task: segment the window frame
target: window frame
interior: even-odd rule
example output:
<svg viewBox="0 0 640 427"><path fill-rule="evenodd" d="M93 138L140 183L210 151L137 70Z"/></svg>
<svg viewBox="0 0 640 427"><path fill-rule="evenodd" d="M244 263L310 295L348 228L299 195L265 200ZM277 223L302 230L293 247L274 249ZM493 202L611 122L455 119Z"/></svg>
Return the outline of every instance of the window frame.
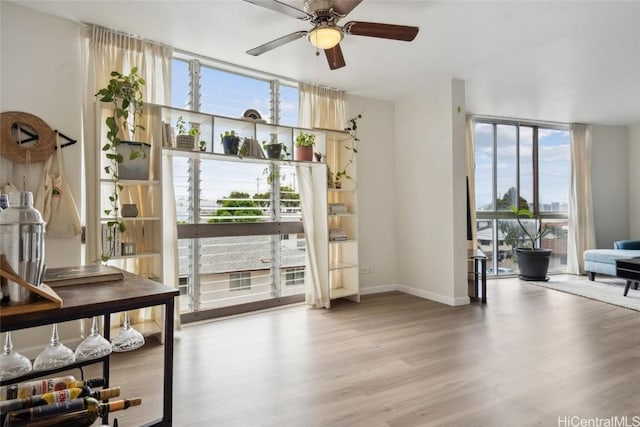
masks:
<svg viewBox="0 0 640 427"><path fill-rule="evenodd" d="M304 233L301 221L287 221L281 218L280 189L282 183L274 179L267 191L271 193L271 218L265 222L247 223L216 223L212 224L200 223L200 209L199 205L201 164L202 160L190 159L187 169L191 202L190 223L177 225L178 239L188 239L193 242L190 248L193 260L200 259L200 238L213 237L271 235L273 249L271 266L272 294L277 304L283 304L303 301L304 295L288 296L282 297L277 293L282 291L280 260L281 256L280 236L284 235ZM173 60L185 62L189 64L188 92L189 104L186 109L191 111L214 116L222 116L214 111L201 111L201 77L202 66L221 72L228 73L269 83L269 104L270 124L278 125L280 120L280 88L285 86L297 89L297 82L242 67L237 67L206 58L175 52ZM234 314L226 309L201 309L199 295L200 289L200 266L192 261L190 269L190 298L189 311L181 313L182 321L204 315L208 317L216 317L216 310ZM251 290L251 273L247 271L229 272L229 290ZM242 285L242 280L247 280L247 276L237 276L237 273L248 273L249 287ZM279 172L280 165L274 163L269 166ZM231 287L240 279L240 285ZM184 106L172 106L172 108L185 108ZM241 306L237 312L246 311ZM286 125L296 127L291 123Z"/></svg>
<svg viewBox="0 0 640 427"><path fill-rule="evenodd" d="M251 280L252 276L250 271L240 271L238 272L230 272L228 281L229 285L229 291L242 291L251 289Z"/></svg>
<svg viewBox="0 0 640 427"><path fill-rule="evenodd" d="M540 210L540 188L539 181L540 177L539 134L539 129L570 131L570 125L563 124L503 119L499 119L491 117L474 116L472 120L473 132L475 136L475 124L487 124L493 126L492 134L493 138L492 147L492 181L491 185L492 197L492 210L479 210L476 202L476 221L486 221L491 223L492 233L492 254L489 267L494 273L489 274L500 276L509 276L516 273L500 274L500 267L498 263L500 259L500 247L498 225L500 221L514 220L514 214L509 210L499 210L498 205L499 196L498 191L498 133L497 129L499 125L514 126L516 130L516 151L515 155L516 163L516 201L520 201L521 193L521 183L520 128L525 127L532 128L532 161L533 199L529 204L530 211L543 222L547 220L568 220L568 211L556 211Z"/></svg>

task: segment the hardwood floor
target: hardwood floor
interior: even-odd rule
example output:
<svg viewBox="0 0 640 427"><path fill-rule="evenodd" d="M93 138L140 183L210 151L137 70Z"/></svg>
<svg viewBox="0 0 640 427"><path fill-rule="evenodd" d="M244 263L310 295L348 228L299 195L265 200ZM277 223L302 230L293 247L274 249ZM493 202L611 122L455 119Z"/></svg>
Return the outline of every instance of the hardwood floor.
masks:
<svg viewBox="0 0 640 427"><path fill-rule="evenodd" d="M640 422L640 313L588 299L535 286L513 279L488 281L488 304L451 307L397 292L364 296L360 304L341 300L329 310L313 310L303 305L187 326L175 334L174 426L517 426L559 426L558 417L603 418L627 416L627 423ZM162 346L152 341L141 351L115 355L112 364L112 385L121 385L125 397L142 396L144 405L116 414L120 426L138 425L156 418L160 412Z"/></svg>

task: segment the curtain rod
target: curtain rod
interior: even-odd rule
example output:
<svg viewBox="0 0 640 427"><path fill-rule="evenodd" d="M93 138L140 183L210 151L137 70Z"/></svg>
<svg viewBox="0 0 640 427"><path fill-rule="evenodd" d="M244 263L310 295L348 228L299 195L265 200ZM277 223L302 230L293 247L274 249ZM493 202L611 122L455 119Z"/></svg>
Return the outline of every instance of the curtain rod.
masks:
<svg viewBox="0 0 640 427"><path fill-rule="evenodd" d="M557 127L569 127L573 125L579 125L582 123L574 123L558 122L542 120L536 120L522 119L500 116L485 115L470 113L468 113L471 118L474 119L496 121L501 121L526 125L545 125Z"/></svg>

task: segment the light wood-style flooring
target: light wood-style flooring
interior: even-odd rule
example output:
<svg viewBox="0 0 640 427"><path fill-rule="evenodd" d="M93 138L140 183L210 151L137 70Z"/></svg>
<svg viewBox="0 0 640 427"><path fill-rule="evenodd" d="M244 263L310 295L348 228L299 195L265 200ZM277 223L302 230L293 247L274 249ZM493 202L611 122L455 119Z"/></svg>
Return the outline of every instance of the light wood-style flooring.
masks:
<svg viewBox="0 0 640 427"><path fill-rule="evenodd" d="M329 310L315 310L302 305L187 326L175 334L174 426L396 426L558 426L559 417L604 418L627 416L627 422L640 421L640 312L634 311L531 285L513 278L488 282L488 304L451 307L397 292L364 296L360 304L341 300ZM159 416L162 378L162 346L152 340L142 351L113 355L111 384L121 386L125 397L142 396L144 405L116 414L120 426L140 425Z"/></svg>

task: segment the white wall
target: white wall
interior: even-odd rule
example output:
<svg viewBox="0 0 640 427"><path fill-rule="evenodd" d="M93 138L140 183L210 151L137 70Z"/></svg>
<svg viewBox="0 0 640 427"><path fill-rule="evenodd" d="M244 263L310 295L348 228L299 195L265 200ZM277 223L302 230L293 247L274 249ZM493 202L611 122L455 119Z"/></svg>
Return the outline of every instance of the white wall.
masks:
<svg viewBox="0 0 640 427"><path fill-rule="evenodd" d="M40 118L51 127L78 141L75 145L63 149L64 174L80 211L82 199L82 151L81 147L82 127L81 109L82 73L79 28L77 24L38 13L8 2L0 2L0 49L0 111L25 111ZM45 252L45 263L50 267L81 264L81 246L79 237L74 239L46 239ZM26 172L29 177L26 189L35 193L40 181L43 163L37 163L28 168L18 165L12 165L10 161L0 157L0 183L9 181L22 190L22 175Z"/></svg>
<svg viewBox="0 0 640 427"><path fill-rule="evenodd" d="M63 157L65 178L69 184L79 209L82 202L82 155L81 142L82 120L81 113L82 73L79 28L77 24L38 13L5 1L0 1L0 111L20 111L30 113L44 120L52 129L56 129L68 136L78 140L77 144L63 149ZM80 238L70 239L57 239L47 238L45 245L45 261L48 267L75 265L81 264L81 249ZM35 192L40 180L42 163L33 164L29 170L20 165L16 167L4 158L0 158L0 183L10 181L22 190L22 176L25 171L30 175L25 190ZM48 341L52 330L49 326L13 334L15 349L33 357ZM78 338L79 324L76 320L60 326L61 341L71 345L70 337Z"/></svg>
<svg viewBox="0 0 640 427"><path fill-rule="evenodd" d="M395 118L396 124L395 142L396 174L396 233L398 252L398 276L401 290L430 299L452 305L468 303L466 276L466 232L465 209L455 210L466 204L466 196L464 184L466 173L464 144L458 148L454 143L453 121L452 80L445 77L432 79L396 104ZM457 101L460 87L455 83ZM464 104L461 112L464 117Z"/></svg>
<svg viewBox="0 0 640 427"><path fill-rule="evenodd" d="M640 239L640 125L635 126L629 126L628 131L628 160L629 182L629 239Z"/></svg>
<svg viewBox="0 0 640 427"><path fill-rule="evenodd" d="M629 227L629 185L628 160L629 156L628 143L628 128L624 126L593 126L592 140L593 144L592 161L592 193L594 209L594 219L597 248L612 248L614 241L630 238Z"/></svg>
<svg viewBox="0 0 640 427"><path fill-rule="evenodd" d="M362 118L358 120L357 136L360 141L357 147L358 152L356 156L359 222L358 238L359 262L361 271L360 278L361 293L369 293L395 289L397 281L396 239L395 230L396 215L395 184L394 121L394 105L390 102L348 95L346 99L348 119L361 114Z"/></svg>

